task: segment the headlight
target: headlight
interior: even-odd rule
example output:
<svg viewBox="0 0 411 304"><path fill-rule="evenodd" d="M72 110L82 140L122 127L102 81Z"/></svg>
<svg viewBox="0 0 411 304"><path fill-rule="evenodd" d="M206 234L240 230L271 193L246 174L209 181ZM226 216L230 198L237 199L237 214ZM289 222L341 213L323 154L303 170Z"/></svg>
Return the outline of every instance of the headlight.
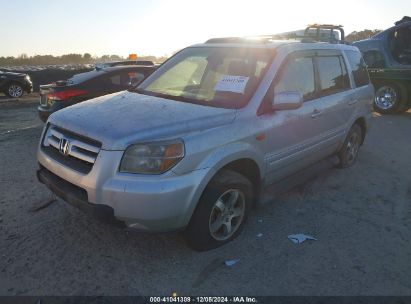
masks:
<svg viewBox="0 0 411 304"><path fill-rule="evenodd" d="M138 144L132 145L125 150L120 167L120 172L150 174L158 174L166 172L178 163L184 156L185 151L183 142L179 141L172 141L174 142L169 142Z"/></svg>

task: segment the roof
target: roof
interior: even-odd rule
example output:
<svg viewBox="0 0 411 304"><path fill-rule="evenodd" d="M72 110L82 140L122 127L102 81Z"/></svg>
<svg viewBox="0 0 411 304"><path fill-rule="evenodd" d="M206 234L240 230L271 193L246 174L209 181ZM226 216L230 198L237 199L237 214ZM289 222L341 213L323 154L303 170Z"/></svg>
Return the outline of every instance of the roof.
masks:
<svg viewBox="0 0 411 304"><path fill-rule="evenodd" d="M264 39L268 36L259 36L263 39L254 39L238 37L218 38L214 38L207 41L206 43L193 45L192 47L219 47L260 48L277 49L281 47L288 46L291 48L300 49L340 49L352 50L357 48L347 44L334 43L322 42L315 42L308 40L299 40L295 39L287 40L276 40Z"/></svg>
<svg viewBox="0 0 411 304"><path fill-rule="evenodd" d="M211 39L204 43L193 45L193 47L202 47L202 46L206 47L210 46L219 47L243 47L264 48L272 48L274 49L282 45L294 43L298 43L300 41L288 40L270 40L270 41L262 39L256 39L237 37L230 37L228 38L215 38Z"/></svg>

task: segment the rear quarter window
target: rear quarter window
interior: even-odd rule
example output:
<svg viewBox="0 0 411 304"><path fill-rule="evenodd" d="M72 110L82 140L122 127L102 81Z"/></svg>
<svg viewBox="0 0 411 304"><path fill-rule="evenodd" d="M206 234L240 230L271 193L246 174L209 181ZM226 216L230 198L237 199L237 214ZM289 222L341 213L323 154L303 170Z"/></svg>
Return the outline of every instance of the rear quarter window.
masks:
<svg viewBox="0 0 411 304"><path fill-rule="evenodd" d="M347 50L349 51L345 51L346 54L350 65L352 70L354 81L357 87L368 85L370 81L366 65L364 60L360 52L358 51L351 51Z"/></svg>
<svg viewBox="0 0 411 304"><path fill-rule="evenodd" d="M383 54L380 52L376 50L369 50L371 51L366 51L362 53L365 62L368 67L371 68L383 68L386 66Z"/></svg>

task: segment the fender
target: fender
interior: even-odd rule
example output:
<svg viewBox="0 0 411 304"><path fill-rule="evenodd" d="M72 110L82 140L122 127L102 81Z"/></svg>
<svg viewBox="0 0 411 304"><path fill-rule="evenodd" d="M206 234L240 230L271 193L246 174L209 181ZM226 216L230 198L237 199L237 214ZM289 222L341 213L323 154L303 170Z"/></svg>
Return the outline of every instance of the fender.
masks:
<svg viewBox="0 0 411 304"><path fill-rule="evenodd" d="M222 146L216 149L201 162L197 169L202 170L206 169L206 173L199 184L188 208L186 220L187 225L197 205L199 200L206 187L218 171L230 163L242 159L251 159L256 163L260 171L260 176L264 176L266 170L266 166L264 160L264 155L249 143L243 142L234 143Z"/></svg>

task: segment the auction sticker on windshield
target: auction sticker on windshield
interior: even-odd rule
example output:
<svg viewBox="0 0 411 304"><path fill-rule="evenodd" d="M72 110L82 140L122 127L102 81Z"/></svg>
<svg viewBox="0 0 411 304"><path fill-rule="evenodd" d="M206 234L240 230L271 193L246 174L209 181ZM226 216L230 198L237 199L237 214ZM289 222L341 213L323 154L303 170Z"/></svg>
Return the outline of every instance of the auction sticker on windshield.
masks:
<svg viewBox="0 0 411 304"><path fill-rule="evenodd" d="M244 76L226 75L222 75L220 79L216 84L214 88L214 91L218 91L231 92L243 94L246 86L249 79L249 77Z"/></svg>

